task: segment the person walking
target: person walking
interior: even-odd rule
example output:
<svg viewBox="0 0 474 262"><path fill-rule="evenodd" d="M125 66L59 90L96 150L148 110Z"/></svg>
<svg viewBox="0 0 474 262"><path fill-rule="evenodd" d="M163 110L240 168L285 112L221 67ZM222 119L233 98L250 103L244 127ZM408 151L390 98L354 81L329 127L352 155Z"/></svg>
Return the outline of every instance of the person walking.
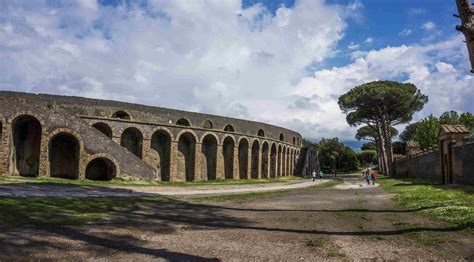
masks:
<svg viewBox="0 0 474 262"><path fill-rule="evenodd" d="M321 183L322 182L323 176L324 175L322 170L320 170L319 175Z"/></svg>
<svg viewBox="0 0 474 262"><path fill-rule="evenodd" d="M369 169L366 174L366 177L367 185L370 185L371 175L369 172Z"/></svg>
<svg viewBox="0 0 474 262"><path fill-rule="evenodd" d="M317 171L313 170L312 175L312 181L314 182L316 178L316 172Z"/></svg>
<svg viewBox="0 0 474 262"><path fill-rule="evenodd" d="M377 178L377 173L374 171L372 171L371 175L372 185L375 185L375 181Z"/></svg>

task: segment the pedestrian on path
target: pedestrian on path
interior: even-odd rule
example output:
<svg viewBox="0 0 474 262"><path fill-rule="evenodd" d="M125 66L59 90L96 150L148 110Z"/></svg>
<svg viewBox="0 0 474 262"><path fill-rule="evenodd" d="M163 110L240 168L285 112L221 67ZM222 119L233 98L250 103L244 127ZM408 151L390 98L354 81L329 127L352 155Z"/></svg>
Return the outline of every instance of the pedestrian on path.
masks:
<svg viewBox="0 0 474 262"><path fill-rule="evenodd" d="M313 170L312 175L312 181L314 182L316 178L316 172L317 171Z"/></svg>
<svg viewBox="0 0 474 262"><path fill-rule="evenodd" d="M366 177L367 185L370 185L371 175L369 172L367 172Z"/></svg>
<svg viewBox="0 0 474 262"><path fill-rule="evenodd" d="M319 175L321 183L322 182L323 176L324 175L322 170L320 170Z"/></svg>
<svg viewBox="0 0 474 262"><path fill-rule="evenodd" d="M374 171L372 171L371 175L372 185L375 185L375 181L377 178L377 173Z"/></svg>

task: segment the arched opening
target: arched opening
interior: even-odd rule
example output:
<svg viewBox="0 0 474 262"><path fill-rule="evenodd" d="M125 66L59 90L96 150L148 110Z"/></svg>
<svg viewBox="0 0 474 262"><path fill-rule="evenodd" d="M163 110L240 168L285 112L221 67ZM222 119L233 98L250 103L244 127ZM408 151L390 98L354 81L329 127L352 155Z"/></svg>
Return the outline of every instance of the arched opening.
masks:
<svg viewBox="0 0 474 262"><path fill-rule="evenodd" d="M279 137L280 142L281 141L284 141L284 136L282 132Z"/></svg>
<svg viewBox="0 0 474 262"><path fill-rule="evenodd" d="M202 161L203 161L201 165L201 173L207 177L207 180L215 180L216 178L217 162L217 145L218 143L214 135L208 135L203 139L202 146L202 156L203 154Z"/></svg>
<svg viewBox="0 0 474 262"><path fill-rule="evenodd" d="M106 136L110 138L112 138L112 130L107 124L100 122L93 124L94 129L95 128Z"/></svg>
<svg viewBox="0 0 474 262"><path fill-rule="evenodd" d="M296 145L296 139L297 138L293 137L293 145Z"/></svg>
<svg viewBox="0 0 474 262"><path fill-rule="evenodd" d="M257 135L261 137L265 137L265 131L264 133L263 129L259 129L257 133Z"/></svg>
<svg viewBox="0 0 474 262"><path fill-rule="evenodd" d="M231 125L227 125L224 127L224 131L231 132L235 132L235 130L233 126Z"/></svg>
<svg viewBox="0 0 474 262"><path fill-rule="evenodd" d="M160 176L162 181L170 181L170 167L171 145L171 137L167 132L162 130L158 130L152 135L151 142L151 148L156 152L155 157L155 162L158 173Z"/></svg>
<svg viewBox="0 0 474 262"><path fill-rule="evenodd" d="M142 152L143 138L142 133L136 128L132 127L125 129L122 134L121 139L121 146L125 147L126 149L140 158L142 158Z"/></svg>
<svg viewBox="0 0 474 262"><path fill-rule="evenodd" d="M100 157L98 158L93 159L95 160L90 161L86 168L86 173L85 175L86 179L95 180L107 181L112 179L117 176L116 175L116 168L114 163L110 160L106 158Z"/></svg>
<svg viewBox="0 0 474 262"><path fill-rule="evenodd" d="M261 173L261 178L268 178L268 170L269 150L269 146L267 142L264 142L262 148L262 154Z"/></svg>
<svg viewBox="0 0 474 262"><path fill-rule="evenodd" d="M195 176L195 151L196 141L193 135L189 133L185 133L180 136L178 144L177 168L177 172L178 176L188 181L193 181Z"/></svg>
<svg viewBox="0 0 474 262"><path fill-rule="evenodd" d="M183 126L190 126L190 122L186 119L182 118L178 120L177 119L176 125Z"/></svg>
<svg viewBox="0 0 474 262"><path fill-rule="evenodd" d="M234 140L230 137L226 137L223 143L223 149L222 147L223 153L222 151L224 161L224 165L225 179L233 179L234 159Z"/></svg>
<svg viewBox="0 0 474 262"><path fill-rule="evenodd" d="M117 111L112 114L112 118L116 118L121 119L130 120L131 118L129 114L127 112L123 111Z"/></svg>
<svg viewBox="0 0 474 262"><path fill-rule="evenodd" d="M270 178L276 178L276 166L277 154L276 145L274 144L272 144L270 152Z"/></svg>
<svg viewBox="0 0 474 262"><path fill-rule="evenodd" d="M289 176L292 176L293 175L294 161L294 157L293 159L294 153L292 148L289 155Z"/></svg>
<svg viewBox="0 0 474 262"><path fill-rule="evenodd" d="M207 129L211 129L213 128L213 124L210 120L206 120L203 125L203 127Z"/></svg>
<svg viewBox="0 0 474 262"><path fill-rule="evenodd" d="M50 140L49 147L50 175L52 177L64 178L69 179L79 179L79 168L80 148L78 140L71 134L67 133L59 133Z"/></svg>
<svg viewBox="0 0 474 262"><path fill-rule="evenodd" d="M242 179L248 179L248 158L249 144L247 140L242 138L239 144L238 151L239 172L239 178Z"/></svg>
<svg viewBox="0 0 474 262"><path fill-rule="evenodd" d="M277 174L276 172L277 177L283 176L282 175L282 146L280 145L278 146L277 161Z"/></svg>
<svg viewBox="0 0 474 262"><path fill-rule="evenodd" d="M258 178L259 160L259 154L260 148L259 144L257 140L255 140L252 145L251 160L251 178L256 179Z"/></svg>
<svg viewBox="0 0 474 262"><path fill-rule="evenodd" d="M12 124L13 147L12 158L17 173L22 176L37 176L39 173L39 162L41 139L41 124L34 116L24 115L16 118Z"/></svg>

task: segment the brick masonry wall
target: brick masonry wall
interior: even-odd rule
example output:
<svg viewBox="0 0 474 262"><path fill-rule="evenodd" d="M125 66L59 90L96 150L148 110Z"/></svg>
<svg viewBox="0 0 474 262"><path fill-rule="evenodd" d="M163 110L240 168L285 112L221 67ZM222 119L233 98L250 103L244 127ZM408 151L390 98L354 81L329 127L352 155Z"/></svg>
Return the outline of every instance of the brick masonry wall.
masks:
<svg viewBox="0 0 474 262"><path fill-rule="evenodd" d="M454 182L459 184L474 185L474 143L470 143L462 146L457 146L453 148L453 156L454 162L453 164Z"/></svg>

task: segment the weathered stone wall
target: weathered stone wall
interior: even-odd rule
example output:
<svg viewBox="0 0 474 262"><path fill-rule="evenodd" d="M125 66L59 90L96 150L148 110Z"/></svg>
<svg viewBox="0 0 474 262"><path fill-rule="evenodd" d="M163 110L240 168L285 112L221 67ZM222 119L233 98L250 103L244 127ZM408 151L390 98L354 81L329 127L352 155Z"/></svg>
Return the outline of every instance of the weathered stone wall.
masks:
<svg viewBox="0 0 474 262"><path fill-rule="evenodd" d="M440 151L433 151L427 153L413 156L411 160L411 171L410 173L411 177L418 178L430 179L432 180L441 181L441 174Z"/></svg>
<svg viewBox="0 0 474 262"><path fill-rule="evenodd" d="M405 158L403 159L399 159L394 162L395 168L395 177L400 178L406 177L408 176L407 169L407 159Z"/></svg>
<svg viewBox="0 0 474 262"><path fill-rule="evenodd" d="M453 155L454 163L453 168L454 178L454 182L459 184L474 185L474 143L470 143L462 146L453 147Z"/></svg>
<svg viewBox="0 0 474 262"><path fill-rule="evenodd" d="M77 140L79 151L78 177L84 178L88 163L97 158L104 158L111 161L95 161L94 165L107 162L107 166L95 167L90 170L112 170L111 163L116 166L113 173L121 177L135 177L145 179L170 180L200 179L249 178L253 173L255 178L294 175L296 162L300 154L300 146L301 136L296 132L266 124L249 121L125 103L81 98L8 92L0 92L0 142L0 174L15 174L16 163L12 158L15 154L11 134L13 121L20 115L29 115L41 122L41 145L39 175L50 176L50 162L51 148L50 143L57 135L66 134ZM129 139L124 142L124 133L129 133L130 128L137 130L139 139ZM210 147L203 143L204 137L214 137L214 144ZM174 124L184 117L191 126L182 126ZM130 119L113 118L113 116L129 114ZM178 144L183 137L187 137L186 146ZM133 154L120 144L135 149ZM257 136L258 130L264 131L264 136ZM71 166L66 170L75 170ZM251 150L256 145L257 151Z"/></svg>
<svg viewBox="0 0 474 262"><path fill-rule="evenodd" d="M397 159L394 163L395 171L395 177L402 178L406 177L427 179L439 181L441 180L441 174L440 151L433 151L431 152L422 153L401 159Z"/></svg>

